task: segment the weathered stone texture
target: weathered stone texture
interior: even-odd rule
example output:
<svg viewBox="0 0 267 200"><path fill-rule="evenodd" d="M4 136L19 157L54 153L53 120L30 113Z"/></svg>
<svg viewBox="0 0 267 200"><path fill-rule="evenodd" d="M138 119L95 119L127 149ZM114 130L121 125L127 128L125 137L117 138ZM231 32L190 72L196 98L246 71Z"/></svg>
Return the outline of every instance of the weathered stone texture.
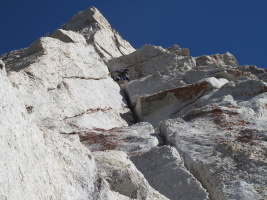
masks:
<svg viewBox="0 0 267 200"><path fill-rule="evenodd" d="M32 118L37 122L39 126L54 128L62 132L71 132L78 127L85 128L106 128L108 129L119 126L124 126L132 123L132 119L130 112L120 94L120 88L112 79L107 76L108 72L107 68L103 62L102 62L92 46L81 42L75 43L66 43L50 37L37 39L25 52L21 54L16 63L7 62L7 67L9 70L9 77L14 87L16 87L20 96L28 107ZM70 31L64 31L64 35L74 38L79 38L78 33L73 33ZM120 115L125 115L129 113L128 117L124 119ZM103 120L96 120L96 117Z"/></svg>
<svg viewBox="0 0 267 200"><path fill-rule="evenodd" d="M175 148L166 146L161 147L157 147L153 148L149 151L140 155L135 156L131 157L131 160L136 166L144 175L147 180L151 186L170 199L175 200L183 199L184 200L201 200L205 200L209 199L208 195L201 185L191 174L185 167L182 159L178 153Z"/></svg>
<svg viewBox="0 0 267 200"><path fill-rule="evenodd" d="M128 127L113 128L108 130L102 129L93 129L88 131L78 132L79 136L82 143L92 151L118 150L124 151L126 154L132 155L147 151L153 147L158 146L160 137L157 133L156 135L154 128L147 122L139 123Z"/></svg>
<svg viewBox="0 0 267 200"><path fill-rule="evenodd" d="M183 108L188 105L192 103L202 96L206 92L213 89L217 89L229 81L225 80L219 80L213 77L214 78L208 78L201 81L197 83L180 87L173 89L161 91L155 94L145 96L141 96L137 101L135 110L140 120L149 122L156 127L158 126L158 122L165 119L172 118L176 114Z"/></svg>
<svg viewBox="0 0 267 200"><path fill-rule="evenodd" d="M1 109L0 116L0 125L1 129L0 138L0 195L0 199L7 199L11 200L24 199L34 200L39 199L95 199L100 191L105 192L101 187L97 188L97 175L95 163L90 152L78 142L71 142L65 139L58 134L47 129L39 130L36 125L29 120L27 112L23 103L15 93L11 84L6 77L5 71L3 68L0 72L0 94L1 100L0 105Z"/></svg>
<svg viewBox="0 0 267 200"><path fill-rule="evenodd" d="M166 49L159 46L145 45L136 50L118 34L96 8L91 7L74 16L58 30L48 36L37 39L30 47L13 51L0 56L0 106L1 110L0 115L0 199L59 199L125 200L130 199L173 199L260 200L267 199L267 165L266 161L267 139L266 129L267 107L267 70L253 66L239 66L233 55L229 53L193 57L189 55L189 50L174 45ZM131 81L121 85L108 76L109 72L124 68L128 68ZM143 122L135 123L136 116ZM166 144L173 146L160 146Z"/></svg>
<svg viewBox="0 0 267 200"><path fill-rule="evenodd" d="M235 195L237 199L257 199L266 198L266 176L261 174L266 174L266 163L265 159L266 143L266 135L264 131L266 128L266 109L262 110L266 102L266 92L254 97L253 93L249 99L248 94L240 95L233 93L239 97L236 104L223 103L223 98L218 96L217 103L214 99L216 95L210 98L210 103L206 102L206 106L193 109L181 118L164 121L161 126L161 132L166 138L168 144L174 145L183 157L185 161L186 166L203 185L209 193L212 199L229 199ZM241 180L238 184L237 180ZM247 192L246 188L250 188Z"/></svg>
<svg viewBox="0 0 267 200"><path fill-rule="evenodd" d="M132 199L138 199L159 200L167 200L167 198L151 187L147 181L144 177L141 172L138 171L131 161L130 161L125 153L121 151L105 151L103 152L99 151L97 152L93 152L97 165L100 175L106 179L109 183L112 189L113 190L119 193L129 197Z"/></svg>
<svg viewBox="0 0 267 200"><path fill-rule="evenodd" d="M189 56L180 56L176 54L162 48L162 47L150 45L143 45L140 50L138 50L128 55L122 56L118 58L113 59L108 62L108 66L110 70L116 70L124 67L129 69L129 72L131 79L139 79L150 75L154 75L157 71L165 75L174 76L178 75L182 72L191 68L197 64L194 58Z"/></svg>

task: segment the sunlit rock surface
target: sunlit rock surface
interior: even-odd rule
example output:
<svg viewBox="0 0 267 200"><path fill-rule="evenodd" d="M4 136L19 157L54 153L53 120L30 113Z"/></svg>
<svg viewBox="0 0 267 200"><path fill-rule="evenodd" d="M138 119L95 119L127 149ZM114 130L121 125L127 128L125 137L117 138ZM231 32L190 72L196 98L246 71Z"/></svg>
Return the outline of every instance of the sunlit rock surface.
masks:
<svg viewBox="0 0 267 200"><path fill-rule="evenodd" d="M85 148L78 140L69 141L57 133L47 129L40 129L29 119L27 111L23 103L16 94L14 89L6 76L5 68L1 66L0 75L0 92L1 101L0 124L1 128L0 139L0 145L1 149L0 154L0 199L16 200L19 199L71 199L100 199L99 195L109 194L115 197L117 194L110 191L109 187L105 187L98 178L95 162L90 151Z"/></svg>
<svg viewBox="0 0 267 200"><path fill-rule="evenodd" d="M106 62L112 58L118 57L124 55L131 53L135 50L132 46L119 35L119 33L112 29L110 24L98 10L94 7L91 7L86 10L79 13L72 18L61 27L66 30L70 30L81 33L85 38L88 44L93 44L102 59Z"/></svg>
<svg viewBox="0 0 267 200"><path fill-rule="evenodd" d="M144 177L142 173L138 171L131 161L127 157L127 156L124 152L120 151L105 151L103 152L94 152L93 154L95 158L100 175L104 177L108 181L110 185L112 190L129 197L132 199L147 199L164 200L168 199L152 188Z"/></svg>
<svg viewBox="0 0 267 200"><path fill-rule="evenodd" d="M267 71L252 65L239 66L233 55L229 53L191 57L188 49L174 45L166 49L147 44L136 50L115 31L96 8L92 7L76 15L52 34L35 40L30 47L13 51L0 56L0 87L1 91L0 134L0 199L29 199L112 200L141 199L168 199L255 200L267 199L267 165L266 161L267 139L266 131L267 107ZM109 72L124 68L128 68L131 81L123 84L117 83L109 76Z"/></svg>
<svg viewBox="0 0 267 200"><path fill-rule="evenodd" d="M82 143L92 151L118 150L124 151L126 153L130 155L135 155L140 153L145 152L163 142L160 136L156 134L154 129L151 124L146 122L142 122L128 127L123 127L115 128L107 130L105 129L94 129L87 131L79 132L79 136Z"/></svg>
<svg viewBox="0 0 267 200"><path fill-rule="evenodd" d="M161 132L167 140L167 144L173 145L180 153L184 158L186 166L203 185L209 193L212 199L252 199L259 199L266 197L267 185L266 187L267 176L263 175L267 173L266 152L267 139L266 130L266 118L267 88L265 82L253 81L242 82L238 84L227 84L203 101L200 100L191 106L192 109L180 118L173 119L164 121L161 125Z"/></svg>
<svg viewBox="0 0 267 200"><path fill-rule="evenodd" d="M126 103L120 94L120 88L108 75L108 69L95 51L92 45L84 43L83 37L77 33L69 31L56 31L57 38L68 36L78 43L68 42L62 42L61 40L48 37L44 37L37 40L27 49L23 53L11 52L17 56L16 62L6 60L9 78L23 100L32 120L36 121L39 126L53 128L59 131L68 133L80 127L93 128L104 128L108 129L120 126L124 126L133 123L130 111L127 107ZM125 120L120 116L125 116Z"/></svg>
<svg viewBox="0 0 267 200"><path fill-rule="evenodd" d="M198 181L197 181L185 167L182 159L178 153L175 148L166 146L161 147L156 147L145 153L135 156L131 157L132 162L136 165L137 169L138 169L143 173L145 177L148 181L150 185L156 189L162 194L171 199L198 200L205 200L209 199L208 194Z"/></svg>

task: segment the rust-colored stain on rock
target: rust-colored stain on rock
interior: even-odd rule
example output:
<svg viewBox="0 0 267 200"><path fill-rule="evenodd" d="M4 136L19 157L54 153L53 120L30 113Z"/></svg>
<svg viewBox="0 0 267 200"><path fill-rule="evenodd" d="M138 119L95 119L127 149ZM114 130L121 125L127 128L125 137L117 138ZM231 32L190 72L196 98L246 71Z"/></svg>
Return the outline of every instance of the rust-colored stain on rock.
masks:
<svg viewBox="0 0 267 200"><path fill-rule="evenodd" d="M217 107L215 107L215 108L211 110L211 115L213 118L214 123L222 128L226 130L233 130L234 126L243 126L249 123L247 122L240 117L238 112L222 110L221 108Z"/></svg>
<svg viewBox="0 0 267 200"><path fill-rule="evenodd" d="M182 102L186 102L194 100L198 96L206 90L207 90L208 86L208 82L201 82L203 83L192 84L185 87L183 87L167 90L157 93L148 97L145 97L141 98L141 103L145 102L149 102L150 103L156 101L160 101L162 100L170 93L174 95L178 101Z"/></svg>
<svg viewBox="0 0 267 200"><path fill-rule="evenodd" d="M101 134L94 132L88 132L85 134L79 134L80 140L80 141L85 143L88 145L99 144L99 147L93 148L89 150L93 151L97 151L114 150L118 145L118 139L117 135L113 134L109 134L107 135Z"/></svg>

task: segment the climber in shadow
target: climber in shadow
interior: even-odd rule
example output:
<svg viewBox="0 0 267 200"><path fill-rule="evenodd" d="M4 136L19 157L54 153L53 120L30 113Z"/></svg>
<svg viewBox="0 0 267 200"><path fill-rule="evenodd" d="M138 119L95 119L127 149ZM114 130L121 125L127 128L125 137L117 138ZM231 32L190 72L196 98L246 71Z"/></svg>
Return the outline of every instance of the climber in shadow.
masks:
<svg viewBox="0 0 267 200"><path fill-rule="evenodd" d="M122 80L123 85L126 81L126 80L129 81L130 81L130 79L128 73L129 70L127 68L123 68L120 70L112 71L108 74L111 75L113 76L111 77L115 80L114 81L118 82L118 81ZM116 74L114 77L113 74L116 73Z"/></svg>

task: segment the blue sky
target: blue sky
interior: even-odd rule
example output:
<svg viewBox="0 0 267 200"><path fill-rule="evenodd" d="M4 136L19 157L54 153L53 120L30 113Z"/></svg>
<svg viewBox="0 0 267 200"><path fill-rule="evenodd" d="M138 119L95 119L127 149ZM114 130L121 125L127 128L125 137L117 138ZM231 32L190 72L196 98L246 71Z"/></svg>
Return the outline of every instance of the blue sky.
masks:
<svg viewBox="0 0 267 200"><path fill-rule="evenodd" d="M249 64L267 68L267 0L206 0L202 1L198 0L137 0L133 1L119 0L45 0L9 0L1 3L0 12L0 54L6 53L12 50L27 47L35 40L49 32L51 33L78 12L84 10L93 5L107 18L113 28L119 32L121 36L132 44L134 48L139 48L144 44L152 44L166 48L174 44L178 44L181 48L189 48L191 56L210 55L217 53L224 53L228 51L235 56L240 65Z"/></svg>

